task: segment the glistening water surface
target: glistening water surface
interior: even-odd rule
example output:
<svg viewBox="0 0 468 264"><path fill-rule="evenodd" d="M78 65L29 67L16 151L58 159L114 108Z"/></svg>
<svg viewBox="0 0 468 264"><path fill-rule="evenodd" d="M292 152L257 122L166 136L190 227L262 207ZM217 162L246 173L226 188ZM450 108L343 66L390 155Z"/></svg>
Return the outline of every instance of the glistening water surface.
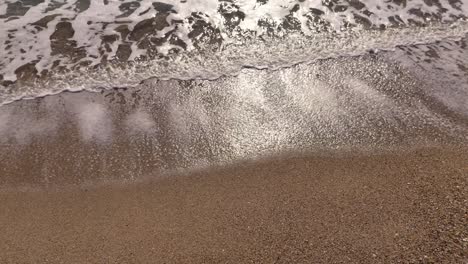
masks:
<svg viewBox="0 0 468 264"><path fill-rule="evenodd" d="M468 140L468 56L465 17L468 5L461 1L332 1L235 1L45 1L4 1L0 5L0 54L0 147L0 185L6 187L48 186L115 181L135 181L155 175L226 165L241 161L299 152L383 150L438 146L465 146Z"/></svg>

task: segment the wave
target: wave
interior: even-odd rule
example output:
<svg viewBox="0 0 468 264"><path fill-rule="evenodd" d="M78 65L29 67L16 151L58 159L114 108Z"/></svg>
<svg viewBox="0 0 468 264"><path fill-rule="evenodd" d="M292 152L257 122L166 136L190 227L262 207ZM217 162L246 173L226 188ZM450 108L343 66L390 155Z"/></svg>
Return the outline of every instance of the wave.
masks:
<svg viewBox="0 0 468 264"><path fill-rule="evenodd" d="M65 1L39 0L25 1L7 0L0 3L0 49L6 51L0 54L0 104L5 104L22 98L32 98L66 91L95 90L133 86L152 78L167 80L215 79L227 75L237 75L242 68L275 69L326 58L361 55L369 51L388 50L398 46L434 42L446 39L459 39L467 32L466 17L468 5L460 1L356 1L334 0L285 1L275 0L254 1L240 0L224 1L220 0L164 1L91 1L87 0Z"/></svg>

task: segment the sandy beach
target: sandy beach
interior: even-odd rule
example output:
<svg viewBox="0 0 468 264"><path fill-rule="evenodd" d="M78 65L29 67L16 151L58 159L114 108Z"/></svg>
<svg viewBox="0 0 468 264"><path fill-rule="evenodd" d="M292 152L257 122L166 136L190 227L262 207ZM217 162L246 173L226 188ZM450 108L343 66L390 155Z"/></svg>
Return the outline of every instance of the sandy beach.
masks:
<svg viewBox="0 0 468 264"><path fill-rule="evenodd" d="M468 1L398 0L389 1L235 0L137 0L102 1L0 0L0 51L0 89L0 264L33 263L346 263L433 263L468 264Z"/></svg>
<svg viewBox="0 0 468 264"><path fill-rule="evenodd" d="M468 206L468 159L466 149L451 149L432 149L371 155L333 155L291 156L257 162L240 163L234 166L172 177L124 186L110 186L88 189L84 187L65 190L25 192L1 192L0 225L2 229L0 241L0 263L465 263L468 259Z"/></svg>
<svg viewBox="0 0 468 264"><path fill-rule="evenodd" d="M437 86L388 60L371 55L361 57L317 62L313 65L301 65L276 72L245 70L238 76L212 81L155 81L142 87L95 92L65 93L3 105L0 111L0 263L466 263L468 259L468 138L463 86ZM379 74L368 74L379 68Z"/></svg>

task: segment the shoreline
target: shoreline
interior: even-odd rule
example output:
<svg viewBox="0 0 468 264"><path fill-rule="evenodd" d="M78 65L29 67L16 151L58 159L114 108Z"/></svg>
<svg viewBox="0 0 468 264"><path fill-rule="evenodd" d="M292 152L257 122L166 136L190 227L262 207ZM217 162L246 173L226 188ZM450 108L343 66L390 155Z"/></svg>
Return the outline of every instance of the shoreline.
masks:
<svg viewBox="0 0 468 264"><path fill-rule="evenodd" d="M75 179L70 182L65 182L53 184L35 183L29 183L25 180L23 185L12 185L4 184L0 186L0 194L25 193L52 193L77 192L93 190L98 191L101 189L137 188L146 184L155 185L159 182L174 178L183 178L201 174L214 174L218 172L229 171L234 171L238 168L242 168L259 164L270 164L285 160L307 158L319 160L339 159L355 159L386 158L400 155L411 156L415 155L422 156L431 156L435 153L463 153L468 151L468 145L464 144L454 144L448 144L427 146L413 146L410 148L399 147L383 149L367 149L354 147L335 149L320 149L313 151L306 151L298 152L291 151L276 155L253 158L240 159L224 164L221 163L191 168L155 172L142 175L138 178L128 179L91 180L86 182L77 183ZM69 177L63 177L66 179L73 179ZM69 172L73 175L73 170Z"/></svg>
<svg viewBox="0 0 468 264"><path fill-rule="evenodd" d="M68 65L65 70L49 69L46 74L37 73L33 63L31 68L25 67L19 72L26 77L13 80L5 80L5 84L0 83L5 93L0 99L0 106L7 105L23 100L33 100L69 92L109 92L115 89L140 88L145 88L142 83L153 81L210 81L239 76L244 69L266 70L272 73L301 65L307 65L329 60L335 60L379 54L391 53L400 47L410 47L427 46L435 43L452 42L457 42L466 38L468 31L468 24L465 20L449 23L440 23L431 24L425 27L406 27L396 28L390 27L384 30L376 29L366 29L361 32L319 33L309 36L292 34L281 37L268 37L270 41L251 40L245 39L243 45L229 43L221 49L214 51L210 48L213 44L207 45L206 49L187 51L144 60L128 61L110 60L95 67L80 67ZM414 39L405 39L407 35L412 35ZM262 56L258 57L258 52L265 52ZM9 91L14 91L15 95L11 95Z"/></svg>
<svg viewBox="0 0 468 264"><path fill-rule="evenodd" d="M467 47L465 39L418 46L402 46L389 53L371 53L355 57L341 57L282 69L277 72L245 69L235 76L213 80L169 81L148 80L143 90L137 87L92 93L87 91L62 93L0 106L0 263L365 263L468 263L468 124ZM327 44L318 40L320 45L310 45L300 55L316 55L313 49L342 51L338 44L331 49L322 49ZM271 46L287 62L293 62L300 57L290 58L285 48ZM64 80L68 85L101 76L97 70L94 76L81 74L80 79ZM202 69L192 66L176 74L187 76ZM199 58L191 58L218 70L218 64ZM120 75L120 79L137 79L144 75ZM239 58L235 57L226 63L236 64ZM270 54L276 64L282 60ZM360 35L363 44L371 44ZM347 45L350 51L357 52L353 46ZM429 33L419 38L432 38Z"/></svg>
<svg viewBox="0 0 468 264"><path fill-rule="evenodd" d="M253 160L296 152L308 153L323 150L367 150L411 149L422 147L458 145L463 146L468 142L466 116L466 107L462 104L465 93L463 86L437 86L393 62L391 58L368 55L367 56L325 61L310 65L300 65L272 74L265 71L247 70L239 76L212 81L164 81L151 83L146 89L113 90L95 94L87 92L65 93L39 99L18 102L0 107L0 186L20 187L27 183L48 186L93 182L134 181L146 176L235 163L244 160ZM447 77L449 72L440 75Z"/></svg>

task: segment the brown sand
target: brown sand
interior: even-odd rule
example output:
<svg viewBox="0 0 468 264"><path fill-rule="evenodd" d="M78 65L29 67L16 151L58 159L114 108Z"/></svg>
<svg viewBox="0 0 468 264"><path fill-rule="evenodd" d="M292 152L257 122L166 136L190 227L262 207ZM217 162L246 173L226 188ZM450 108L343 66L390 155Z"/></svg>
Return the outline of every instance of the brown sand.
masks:
<svg viewBox="0 0 468 264"><path fill-rule="evenodd" d="M392 153L369 156L322 156L294 157L244 164L212 171L165 178L149 183L128 186L111 186L88 189L0 193L0 263L398 263L468 263L468 157L466 150L448 150L432 149L403 153Z"/></svg>

